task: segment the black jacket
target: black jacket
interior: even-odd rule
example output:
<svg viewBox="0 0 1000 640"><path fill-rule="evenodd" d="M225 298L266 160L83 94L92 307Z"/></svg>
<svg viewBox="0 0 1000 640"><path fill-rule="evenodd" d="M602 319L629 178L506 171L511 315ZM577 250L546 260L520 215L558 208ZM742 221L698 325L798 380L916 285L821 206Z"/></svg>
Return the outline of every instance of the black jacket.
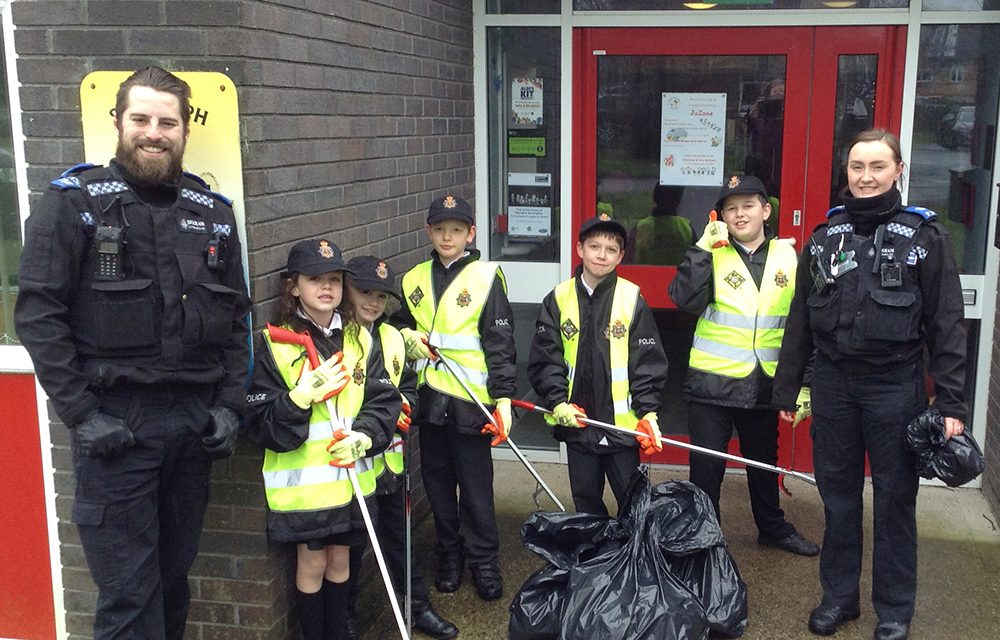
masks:
<svg viewBox="0 0 1000 640"><path fill-rule="evenodd" d="M180 184L153 188L138 187L114 161L109 168L82 166L70 170L43 195L27 220L15 315L18 335L32 357L38 378L62 420L71 427L97 408L99 389L134 384L186 384L215 386L215 403L244 413L249 353L245 315L249 307L236 222L228 202L186 174ZM98 280L96 274L95 230L103 221L110 226L126 227L122 280ZM208 242L223 235L220 266L211 267L207 255Z"/></svg>
<svg viewBox="0 0 1000 640"><path fill-rule="evenodd" d="M583 408L589 418L614 424L614 414L610 386L610 345L605 333L610 321L612 299L617 280L617 273L612 273L598 285L591 297L581 282L579 272L575 278L581 325L572 398L568 397L568 372L564 359L560 327L562 321L553 290L544 298L536 323L528 367L529 381L543 403L550 409L561 402L572 402ZM661 404L661 391L666 381L667 362L652 314L641 294L637 300L634 317L628 330L629 350L629 380L633 411L641 418L645 413L659 411ZM579 428L555 426L553 434L555 438L595 452L609 452L618 449L638 446L635 438L595 427ZM609 445L598 445L604 439Z"/></svg>
<svg viewBox="0 0 1000 640"><path fill-rule="evenodd" d="M487 390L492 398L513 398L516 392L516 350L514 342L513 313L502 282L495 278L478 322L480 341L488 367ZM486 417L473 401L437 392L428 385L422 385L418 391L419 399L413 417L418 424L452 425L461 433L481 435L481 430L487 422ZM440 300L449 286L461 269L480 258L480 251L470 250L466 256L457 260L447 269L438 258L436 252L432 251L432 278L434 301ZM398 328L416 329L416 321L405 303L389 322Z"/></svg>
<svg viewBox="0 0 1000 640"><path fill-rule="evenodd" d="M929 372L936 385L936 406L944 416L967 420L968 414L964 390L967 341L963 323L964 307L959 276L946 230L934 219L923 222L917 214L904 212L895 188L882 196L861 199L845 198L845 208L831 210L829 223L818 226L800 257L796 287L775 378L773 397L776 407L793 410L803 371L815 346L819 355L846 366L876 369L901 366L921 359L925 346L929 357ZM882 256L893 255L901 266L902 287L882 287L882 275L874 270L874 237L878 226L909 223L917 229L911 243L898 234L885 232ZM821 287L813 280L818 258L828 269L831 254L838 250L840 237L845 239L845 251L853 248L859 266L835 279L835 283Z"/></svg>
<svg viewBox="0 0 1000 640"><path fill-rule="evenodd" d="M758 364L752 373L744 378L729 378L689 368L684 385L684 394L687 400L708 404L744 408L757 408L769 406L771 400L772 380ZM669 287L669 294L678 308L699 317L715 299L714 284L713 253L696 246L688 248L674 278ZM765 225L765 242L750 255L738 244L733 245L751 274L759 292L771 243L775 234Z"/></svg>

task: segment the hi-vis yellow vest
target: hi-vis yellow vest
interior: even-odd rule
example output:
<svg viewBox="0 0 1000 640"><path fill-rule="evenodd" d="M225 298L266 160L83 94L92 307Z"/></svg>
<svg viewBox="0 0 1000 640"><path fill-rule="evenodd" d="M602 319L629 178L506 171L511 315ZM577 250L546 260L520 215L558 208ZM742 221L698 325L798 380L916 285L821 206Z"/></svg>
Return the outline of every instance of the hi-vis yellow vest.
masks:
<svg viewBox="0 0 1000 640"><path fill-rule="evenodd" d="M402 282L403 294L409 309L416 321L417 329L428 334L430 344L438 349L483 404L494 404L487 390L488 371L485 355L482 349L478 324L487 298L492 288L494 278L499 278L506 293L506 283L498 265L488 262L474 261L464 266L444 292L440 300L434 300L432 278L432 260L418 265L405 274ZM418 375L418 386L426 384L438 391L471 402L459 382L444 367L421 359L413 363Z"/></svg>
<svg viewBox="0 0 1000 640"><path fill-rule="evenodd" d="M395 327L383 322L378 328L385 368L394 386L399 387L405 361L405 344L401 334ZM390 472L396 475L403 474L403 440L398 431L394 433L390 446L383 453L386 466Z"/></svg>
<svg viewBox="0 0 1000 640"><path fill-rule="evenodd" d="M619 277L615 284L608 325L605 329L605 335L609 341L610 357L610 384L616 426L635 430L638 418L632 409L628 366L629 362L629 333L640 291L638 285ZM560 312L560 333L562 338L563 356L568 372L568 398L572 396L580 334L580 321L576 277L558 284L555 289L555 300Z"/></svg>
<svg viewBox="0 0 1000 640"><path fill-rule="evenodd" d="M367 355L371 352L372 342L369 332L361 328L357 333L359 342L345 337L343 362L353 377L341 393L331 399L336 409L332 426L326 403L317 403L312 406L308 437L304 444L294 451L279 453L265 448L263 472L266 497L271 510L277 512L310 511L342 507L352 500L353 490L347 470L329 465L331 457L326 449L336 429L351 427L361 408L364 397ZM294 388L306 359L303 346L272 342L269 332L265 328L263 335L288 389ZM384 470L384 461L378 457L360 459L354 465L363 494L367 496L374 492L377 478Z"/></svg>
<svg viewBox="0 0 1000 640"><path fill-rule="evenodd" d="M797 257L791 244L771 239L761 285L759 292L746 265L733 245L713 251L713 269L715 301L708 305L697 322L689 362L690 367L717 375L734 378L743 378L751 374L759 362L766 375L773 377L776 367L786 320L793 296Z"/></svg>

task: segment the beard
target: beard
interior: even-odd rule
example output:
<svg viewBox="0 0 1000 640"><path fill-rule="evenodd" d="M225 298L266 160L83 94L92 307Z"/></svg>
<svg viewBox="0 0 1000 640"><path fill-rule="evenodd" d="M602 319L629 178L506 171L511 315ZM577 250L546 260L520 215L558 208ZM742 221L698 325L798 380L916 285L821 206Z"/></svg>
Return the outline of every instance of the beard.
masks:
<svg viewBox="0 0 1000 640"><path fill-rule="evenodd" d="M159 158L150 158L143 156L139 147L149 143L144 138L133 141L125 141L120 133L115 155L115 159L125 170L134 181L140 185L149 187L167 184L177 184L180 180L182 172L182 164L184 145L183 140L178 148L165 141L154 145L165 150Z"/></svg>

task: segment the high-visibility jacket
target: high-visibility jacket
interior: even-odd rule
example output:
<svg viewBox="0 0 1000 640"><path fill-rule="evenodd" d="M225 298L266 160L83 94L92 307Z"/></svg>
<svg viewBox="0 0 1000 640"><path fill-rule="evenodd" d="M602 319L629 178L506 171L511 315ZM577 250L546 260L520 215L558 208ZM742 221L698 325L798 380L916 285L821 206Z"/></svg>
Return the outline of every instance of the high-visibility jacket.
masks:
<svg viewBox="0 0 1000 640"><path fill-rule="evenodd" d="M383 322L377 328L382 349L382 354L385 367L393 384L398 388L401 380L406 358L404 341L402 335L395 327ZM398 475L403 474L403 440L401 434L396 430L389 446L383 454L386 466L391 473Z"/></svg>
<svg viewBox="0 0 1000 640"><path fill-rule="evenodd" d="M428 334L430 343L448 360L456 374L461 376L478 400L487 405L495 402L487 390L488 370L486 359L480 342L479 321L495 278L499 278L506 293L506 284L499 266L489 262L476 261L466 264L448 286L439 300L435 300L432 277L432 260L418 265L405 274L402 281L403 295L409 310L416 322L416 329ZM471 401L460 384L445 367L422 359L413 363L418 375L418 386L428 385L438 391L465 401Z"/></svg>
<svg viewBox="0 0 1000 640"><path fill-rule="evenodd" d="M351 380L338 395L330 399L336 410L332 420L326 403L317 403L312 405L308 438L297 450L283 453L265 449L263 471L266 499L271 510L277 512L312 511L339 507L349 504L353 495L353 488L346 469L331 466L327 447L337 429L350 429L361 409L364 398L367 356L372 347L372 338L366 330L357 331L357 341L345 336L343 348L343 363L353 375ZM266 328L263 333L267 345L287 387L293 389L305 367L304 347L296 345L273 342ZM355 467L362 492L366 497L375 491L377 477L384 471L385 463L379 456L357 460Z"/></svg>
<svg viewBox="0 0 1000 640"><path fill-rule="evenodd" d="M610 357L610 386L616 426L632 429L636 428L638 418L631 408L631 400L629 374L629 329L632 325L640 288L632 282L619 277L615 285L608 326L604 332L609 341ZM560 326L581 327L576 278L558 284L555 289L555 299L560 312ZM567 397L572 397L580 335L579 331L560 331L563 348L563 355L568 374L568 384Z"/></svg>
<svg viewBox="0 0 1000 640"><path fill-rule="evenodd" d="M746 265L734 246L713 250L713 269L714 301L707 306L697 322L689 361L690 368L729 378L746 378L759 366L768 377L774 376L788 312L793 297L797 255L789 243L772 239L768 247L768 253L760 288L758 289Z"/></svg>

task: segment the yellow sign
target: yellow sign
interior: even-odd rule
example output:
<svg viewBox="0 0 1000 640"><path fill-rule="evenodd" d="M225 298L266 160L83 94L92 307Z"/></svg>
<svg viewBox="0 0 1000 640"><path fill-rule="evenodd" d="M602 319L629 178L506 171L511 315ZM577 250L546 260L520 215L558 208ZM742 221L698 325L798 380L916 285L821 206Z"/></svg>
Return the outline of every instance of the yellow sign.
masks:
<svg viewBox="0 0 1000 640"><path fill-rule="evenodd" d="M184 155L184 170L199 176L215 191L231 199L243 250L243 265L247 269L246 238L238 107L236 89L230 78L219 72L176 72L177 76L189 84L192 90L190 132ZM88 74L80 84L81 106L86 162L105 165L114 157L118 138L114 122L115 97L121 83L131 75L133 71L101 71Z"/></svg>

